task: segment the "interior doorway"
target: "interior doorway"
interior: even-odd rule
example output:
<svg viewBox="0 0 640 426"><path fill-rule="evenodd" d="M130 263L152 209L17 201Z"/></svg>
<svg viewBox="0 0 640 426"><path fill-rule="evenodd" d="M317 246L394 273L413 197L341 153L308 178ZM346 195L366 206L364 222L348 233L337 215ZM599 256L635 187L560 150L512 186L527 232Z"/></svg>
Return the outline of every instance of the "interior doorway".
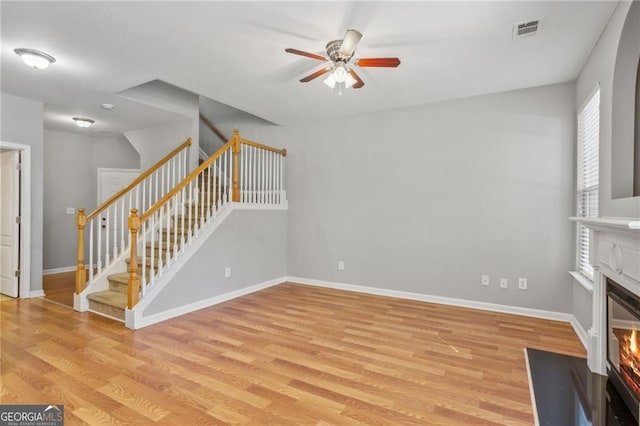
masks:
<svg viewBox="0 0 640 426"><path fill-rule="evenodd" d="M31 151L30 146L5 142L0 142L0 187L1 191L0 202L0 293L11 297L30 298L30 286L31 214L30 210L31 176Z"/></svg>
<svg viewBox="0 0 640 426"><path fill-rule="evenodd" d="M0 149L0 293L14 298L19 296L19 266L20 254L19 250L20 218L20 152L16 150Z"/></svg>

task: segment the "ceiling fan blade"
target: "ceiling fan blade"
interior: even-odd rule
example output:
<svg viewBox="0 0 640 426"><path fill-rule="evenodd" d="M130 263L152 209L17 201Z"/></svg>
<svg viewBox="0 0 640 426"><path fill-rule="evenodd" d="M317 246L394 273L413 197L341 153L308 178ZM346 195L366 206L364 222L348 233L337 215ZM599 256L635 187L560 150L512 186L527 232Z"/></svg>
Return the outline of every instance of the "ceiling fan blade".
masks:
<svg viewBox="0 0 640 426"><path fill-rule="evenodd" d="M340 52L345 58L350 58L353 54L359 42L362 37L362 33L352 29L346 31L342 44L341 43Z"/></svg>
<svg viewBox="0 0 640 426"><path fill-rule="evenodd" d="M363 87L365 83L363 81L353 70L349 70L349 74L356 80L356 84L355 82L351 87L354 89L357 89Z"/></svg>
<svg viewBox="0 0 640 426"><path fill-rule="evenodd" d="M307 57L309 58L318 60L322 61L326 61L329 60L325 57L315 54L295 49L290 48L286 48L288 49L285 49L285 52L298 55Z"/></svg>
<svg viewBox="0 0 640 426"><path fill-rule="evenodd" d="M361 67L398 67L401 63L398 57L391 58L364 58L358 59L353 63Z"/></svg>
<svg viewBox="0 0 640 426"><path fill-rule="evenodd" d="M324 68L309 75L300 80L300 82L306 83L330 71L330 68Z"/></svg>

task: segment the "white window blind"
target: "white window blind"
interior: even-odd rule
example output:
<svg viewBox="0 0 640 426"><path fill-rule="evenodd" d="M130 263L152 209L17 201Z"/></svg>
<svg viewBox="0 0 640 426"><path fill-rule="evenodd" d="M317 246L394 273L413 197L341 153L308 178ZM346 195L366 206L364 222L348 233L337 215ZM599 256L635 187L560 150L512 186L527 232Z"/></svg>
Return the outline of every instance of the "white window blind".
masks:
<svg viewBox="0 0 640 426"><path fill-rule="evenodd" d="M599 133L600 91L598 87L594 93L578 113L577 144L577 217L598 217L599 155ZM577 224L577 271L592 281L593 277L593 269L589 261L589 231L583 224Z"/></svg>

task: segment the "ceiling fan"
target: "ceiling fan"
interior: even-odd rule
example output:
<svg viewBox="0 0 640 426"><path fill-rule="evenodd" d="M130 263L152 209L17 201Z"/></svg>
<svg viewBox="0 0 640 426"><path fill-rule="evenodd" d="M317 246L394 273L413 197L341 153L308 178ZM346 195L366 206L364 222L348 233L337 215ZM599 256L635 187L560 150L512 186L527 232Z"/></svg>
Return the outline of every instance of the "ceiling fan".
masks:
<svg viewBox="0 0 640 426"><path fill-rule="evenodd" d="M294 54L325 62L331 62L330 65L311 74L301 79L300 82L306 83L328 73L330 74L324 81L325 84L332 88L338 87L338 94L341 95L344 88L350 87L357 89L363 87L365 83L363 81L354 70L352 66L367 67L399 67L400 61L398 57L381 58L363 58L357 59L353 56L359 42L362 37L361 33L352 29L348 29L345 34L344 39L331 41L326 46L326 52L327 56L323 56L291 48L284 49L288 53Z"/></svg>

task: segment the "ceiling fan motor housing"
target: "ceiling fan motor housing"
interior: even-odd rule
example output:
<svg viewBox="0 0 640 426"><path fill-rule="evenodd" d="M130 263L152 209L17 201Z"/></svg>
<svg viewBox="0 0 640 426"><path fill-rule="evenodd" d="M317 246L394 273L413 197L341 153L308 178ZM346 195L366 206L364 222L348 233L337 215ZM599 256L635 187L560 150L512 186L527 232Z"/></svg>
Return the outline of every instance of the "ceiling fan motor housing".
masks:
<svg viewBox="0 0 640 426"><path fill-rule="evenodd" d="M353 55L346 57L340 52L342 46L343 40L335 40L327 43L326 48L327 55L332 62L342 62L347 63Z"/></svg>

